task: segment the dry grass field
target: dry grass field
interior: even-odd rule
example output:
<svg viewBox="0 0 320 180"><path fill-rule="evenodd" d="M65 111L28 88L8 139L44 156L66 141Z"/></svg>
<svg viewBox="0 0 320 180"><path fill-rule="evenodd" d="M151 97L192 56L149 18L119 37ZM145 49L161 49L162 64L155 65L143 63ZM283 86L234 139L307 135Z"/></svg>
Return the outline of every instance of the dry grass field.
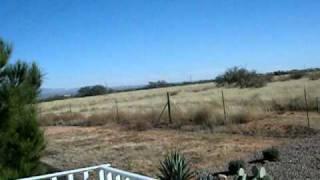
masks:
<svg viewBox="0 0 320 180"><path fill-rule="evenodd" d="M119 110L125 112L160 110L166 102L166 92L170 92L174 103L176 104L182 109L196 108L200 106L207 105L221 107L221 90L224 91L227 107L228 108L236 108L245 105L259 106L265 109L268 108L269 103L274 100L280 103L285 103L290 99L298 97L303 97L303 88L306 87L311 101L315 97L320 96L320 80L315 80L302 79L298 80L281 81L270 83L265 87L261 88L247 88L243 89L235 88L217 88L214 83L210 83L163 88L117 93L106 95L97 96L54 101L41 103L40 106L42 114L47 114L52 113L56 114L63 113L70 111L70 107L72 112L78 112L84 115L89 115L109 112L114 111L116 100L117 102ZM259 104L264 101L266 103Z"/></svg>
<svg viewBox="0 0 320 180"><path fill-rule="evenodd" d="M244 158L252 153L260 151L268 147L288 143L293 139L306 136L310 133L309 129L305 128L305 113L286 113L284 114L273 114L259 121L240 125L233 125L222 127L217 132L213 133L205 131L189 131L178 129L168 129L164 128L141 131L127 130L116 124L110 124L102 126L90 127L60 126L53 126L45 127L45 133L48 143L45 155L42 161L59 169L69 169L104 163L110 163L116 167L153 176L156 175L159 162L168 151L177 149L184 153L195 169L207 169L215 171L225 169L225 165L231 160ZM316 113L311 113L311 126L316 129L320 129L320 115Z"/></svg>
<svg viewBox="0 0 320 180"><path fill-rule="evenodd" d="M320 114L314 110L310 111L311 129L306 127L306 115L304 111L303 90L306 86L310 106L314 106L316 97L320 95L320 80L312 81L304 79L270 83L265 87L256 89L218 88L212 83L118 93L100 96L70 99L41 103L39 106L41 110L41 120L46 121L43 126L48 144L42 161L59 169L69 169L97 164L110 163L116 167L152 176L156 175L159 162L168 151L177 149L183 152L190 161L194 168L199 169L223 170L228 161L242 158L271 146L289 143L293 139L313 135L320 127ZM156 121L163 106L166 102L166 92L170 92L173 106L174 120L175 125L161 124ZM221 103L221 90L224 91L226 102L228 122L216 122L223 120L223 111ZM114 121L115 117L115 100L117 100L121 122ZM289 105L297 108L289 111L285 110ZM88 121L100 121L96 124L88 124ZM137 123L131 129L132 121ZM208 121L215 121L211 125ZM60 121L55 124L51 121ZM167 121L165 116L162 121ZM207 126L211 128L203 128Z"/></svg>

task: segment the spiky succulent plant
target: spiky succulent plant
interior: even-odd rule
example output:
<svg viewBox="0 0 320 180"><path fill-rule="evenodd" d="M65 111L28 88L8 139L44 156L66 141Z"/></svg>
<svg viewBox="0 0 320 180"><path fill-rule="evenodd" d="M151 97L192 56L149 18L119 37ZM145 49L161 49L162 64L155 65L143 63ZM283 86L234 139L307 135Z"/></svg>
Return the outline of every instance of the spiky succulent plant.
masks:
<svg viewBox="0 0 320 180"><path fill-rule="evenodd" d="M176 151L172 151L174 152L169 153L161 163L160 161L160 165L159 169L160 173L157 177L161 180L187 180L191 179L194 175L193 171L190 168L189 163L182 154Z"/></svg>

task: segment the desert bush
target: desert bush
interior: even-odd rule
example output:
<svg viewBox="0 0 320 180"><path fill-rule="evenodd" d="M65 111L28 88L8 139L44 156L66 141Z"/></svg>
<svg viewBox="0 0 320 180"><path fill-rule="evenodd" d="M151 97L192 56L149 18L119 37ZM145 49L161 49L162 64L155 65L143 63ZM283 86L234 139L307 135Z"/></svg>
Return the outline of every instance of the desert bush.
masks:
<svg viewBox="0 0 320 180"><path fill-rule="evenodd" d="M34 175L41 172L40 158L45 147L44 135L38 126L36 106L35 106L42 82L42 75L38 67L34 63L30 65L22 61L18 61L12 64L8 64L9 58L11 54L11 46L8 45L0 38L0 143L0 179L16 179L22 177Z"/></svg>
<svg viewBox="0 0 320 180"><path fill-rule="evenodd" d="M220 126L225 124L224 119L224 117L222 113L209 108L204 106L202 107L200 107L191 114L192 118L191 122L196 125L200 125L204 128L207 128L211 130L216 126Z"/></svg>
<svg viewBox="0 0 320 180"><path fill-rule="evenodd" d="M201 108L195 111L193 115L192 122L197 125L203 125L208 123L208 120L209 122L211 117L210 110L208 108L202 107L204 108Z"/></svg>
<svg viewBox="0 0 320 180"><path fill-rule="evenodd" d="M230 122L236 124L242 124L250 122L256 119L256 114L253 113L246 110L241 110L241 111L230 113L230 115L228 117Z"/></svg>
<svg viewBox="0 0 320 180"><path fill-rule="evenodd" d="M110 122L112 122L116 120L113 114L114 113L102 113L98 114L93 114L86 118L88 119L87 123L87 126L99 126L104 125Z"/></svg>
<svg viewBox="0 0 320 180"><path fill-rule="evenodd" d="M294 80L300 79L305 76L305 72L299 71L292 71L294 72L290 73L289 77L291 78L289 79L296 79Z"/></svg>
<svg viewBox="0 0 320 180"><path fill-rule="evenodd" d="M218 86L224 86L228 85L229 86L233 86L243 88L255 87L256 88L265 86L267 82L268 78L263 75L259 74L255 71L250 71L244 68L234 67L227 70L221 75L217 76L215 80Z"/></svg>
<svg viewBox="0 0 320 180"><path fill-rule="evenodd" d="M297 96L295 97L284 99L273 99L271 102L271 107L273 110L280 111L305 111L307 107L306 106L304 97L301 96ZM317 111L317 103L315 98L308 98L308 110L313 111Z"/></svg>
<svg viewBox="0 0 320 180"><path fill-rule="evenodd" d="M161 180L188 180L193 178L194 174L190 167L189 163L182 154L176 151L169 153L161 163L159 169L160 173L157 177Z"/></svg>
<svg viewBox="0 0 320 180"><path fill-rule="evenodd" d="M320 78L320 72L319 71L317 72L313 72L309 74L309 79L312 80L319 80Z"/></svg>
<svg viewBox="0 0 320 180"><path fill-rule="evenodd" d="M245 162L242 160L232 160L234 161L230 161L228 164L228 170L231 175L233 175L237 174L237 173L241 167L242 168L244 169L245 167Z"/></svg>
<svg viewBox="0 0 320 180"><path fill-rule="evenodd" d="M63 126L88 126L89 122L88 118L80 113L67 112L65 113L57 114L53 114L53 113L41 115L39 119L39 124L42 126L58 126L56 125Z"/></svg>
<svg viewBox="0 0 320 180"><path fill-rule="evenodd" d="M141 131L145 131L151 129L152 129L153 126L152 125L150 121L137 120L135 121L130 122L128 126L127 125L128 129L132 130Z"/></svg>
<svg viewBox="0 0 320 180"><path fill-rule="evenodd" d="M39 114L38 121L40 126L51 126L58 125L58 121L60 120L58 115L57 115L53 113L48 113L50 114L40 115Z"/></svg>
<svg viewBox="0 0 320 180"><path fill-rule="evenodd" d="M159 113L155 112L148 111L146 112L137 112L123 111L119 111L119 121L115 121L119 124L125 128L129 130L144 131L158 126L160 122L156 120L158 119Z"/></svg>
<svg viewBox="0 0 320 180"><path fill-rule="evenodd" d="M274 147L266 149L262 152L263 156L264 161L265 160L274 161L278 161L280 159L280 155L279 150Z"/></svg>

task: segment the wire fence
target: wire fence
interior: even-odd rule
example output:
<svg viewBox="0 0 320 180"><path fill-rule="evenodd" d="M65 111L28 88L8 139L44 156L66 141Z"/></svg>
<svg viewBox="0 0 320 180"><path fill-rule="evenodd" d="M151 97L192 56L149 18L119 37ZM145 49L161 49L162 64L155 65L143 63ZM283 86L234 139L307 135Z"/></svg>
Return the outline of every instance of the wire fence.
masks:
<svg viewBox="0 0 320 180"><path fill-rule="evenodd" d="M236 107L233 102L233 98L228 100L228 95L222 89L220 92L220 102L207 100L201 101L194 103L189 103L186 101L178 101L182 98L175 99L177 92L167 92L162 98L158 97L159 101L155 104L131 104L127 102L126 106L122 106L123 103L116 98L106 101L106 106L99 108L95 107L91 109L88 108L84 110L79 108L80 105L73 107L74 104L66 104L62 107L56 108L60 114L67 114L84 113L88 112L91 114L103 114L107 115L115 121L119 122L127 116L134 116L131 114L152 114L153 117L148 116L152 121L165 122L172 124L181 119L192 119L192 114L195 110L199 110L205 106L212 108L213 110L222 114L224 123L230 122L229 118ZM320 113L320 98L317 96L312 98L305 87L302 95L302 92L300 98L293 98L288 105L288 109L297 110L306 112L306 118L308 127L310 127L310 119L309 115L310 111L314 111ZM269 109L282 110L284 107L276 107L281 106L272 100L267 103L260 100L257 104L253 103L254 99L252 98L248 100L239 100L238 108L242 110L247 107L249 112L253 109L249 109L255 106L261 108L262 106L264 111L272 111ZM48 113L43 111L41 107L39 107L39 116L45 118Z"/></svg>

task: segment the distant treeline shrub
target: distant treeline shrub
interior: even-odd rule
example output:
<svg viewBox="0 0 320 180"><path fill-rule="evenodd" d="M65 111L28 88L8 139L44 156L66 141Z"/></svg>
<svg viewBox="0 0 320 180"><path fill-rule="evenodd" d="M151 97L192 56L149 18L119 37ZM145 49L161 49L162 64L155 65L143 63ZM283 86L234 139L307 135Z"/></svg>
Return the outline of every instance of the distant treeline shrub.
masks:
<svg viewBox="0 0 320 180"><path fill-rule="evenodd" d="M265 86L269 79L269 77L265 75L259 74L254 70L251 71L244 68L235 67L227 69L222 75L217 76L215 80L218 86L231 86L243 88L248 88L253 87L257 88Z"/></svg>
<svg viewBox="0 0 320 180"><path fill-rule="evenodd" d="M294 69L285 71L281 70L272 72L266 74L273 76L279 76L283 78L277 79L283 81L284 81L292 79L300 79L304 77L309 77L310 80L315 80L320 79L320 68L308 68L304 69Z"/></svg>
<svg viewBox="0 0 320 180"><path fill-rule="evenodd" d="M305 73L320 71L320 68L307 68L305 69L295 69L284 71L286 70L281 70L275 71L271 73L270 74L278 76L279 75L287 75L297 73L297 72L307 74Z"/></svg>
<svg viewBox="0 0 320 180"><path fill-rule="evenodd" d="M83 87L78 90L77 96L82 97L88 96L92 96L101 95L113 92L113 90L102 85L97 85L93 86L87 86Z"/></svg>
<svg viewBox="0 0 320 180"><path fill-rule="evenodd" d="M68 96L60 95L56 95L54 96L53 96L45 98L39 99L38 102L46 102L58 100L63 100L71 98L73 98L73 96Z"/></svg>
<svg viewBox="0 0 320 180"><path fill-rule="evenodd" d="M163 80L158 80L160 81L150 82L149 83L146 87L149 88L155 88L166 87L170 86L170 84Z"/></svg>

